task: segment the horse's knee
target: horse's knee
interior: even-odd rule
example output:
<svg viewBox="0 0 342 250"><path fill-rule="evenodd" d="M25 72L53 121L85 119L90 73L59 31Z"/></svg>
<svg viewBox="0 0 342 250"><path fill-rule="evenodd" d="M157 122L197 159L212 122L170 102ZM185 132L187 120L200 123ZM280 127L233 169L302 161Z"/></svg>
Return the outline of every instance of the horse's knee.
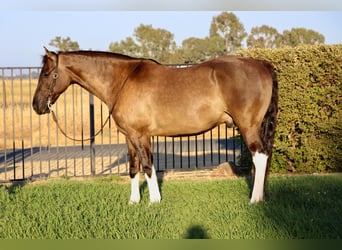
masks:
<svg viewBox="0 0 342 250"><path fill-rule="evenodd" d="M144 166L143 169L145 174L150 178L151 178L152 174L152 170L151 166Z"/></svg>
<svg viewBox="0 0 342 250"><path fill-rule="evenodd" d="M139 171L134 167L132 167L134 168L130 167L129 172L130 178L134 178L136 175L136 173L137 175Z"/></svg>
<svg viewBox="0 0 342 250"><path fill-rule="evenodd" d="M130 163L129 173L131 178L134 178L136 175L137 174L140 172L140 163L139 161L135 161Z"/></svg>

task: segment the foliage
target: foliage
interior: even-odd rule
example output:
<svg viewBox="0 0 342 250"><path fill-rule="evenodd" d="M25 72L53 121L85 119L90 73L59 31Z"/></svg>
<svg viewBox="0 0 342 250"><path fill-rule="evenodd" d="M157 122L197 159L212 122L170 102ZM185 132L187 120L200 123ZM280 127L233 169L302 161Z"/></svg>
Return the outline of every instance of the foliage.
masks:
<svg viewBox="0 0 342 250"><path fill-rule="evenodd" d="M279 48L284 46L288 46L295 47L299 45L307 44L311 45L324 44L325 39L323 35L315 31L310 29L300 28L293 28L290 30L285 30L281 35L275 28L265 25L258 27L253 27L250 33L247 38L247 48Z"/></svg>
<svg viewBox="0 0 342 250"><path fill-rule="evenodd" d="M148 205L148 191L144 182L141 187L142 193L142 204L130 206L127 203L130 190L130 184L101 179L77 181L68 180L50 181L39 184L28 184L22 187L11 186L7 188L0 188L0 238L4 239L170 239L193 238L236 239L309 239L318 238L323 239L342 238L342 210L342 196L341 175L322 176L270 177L268 183L267 202L251 206L248 201L249 193L249 181L242 178L233 180L164 181L160 183L163 196L161 204Z"/></svg>
<svg viewBox="0 0 342 250"><path fill-rule="evenodd" d="M182 58L184 63L198 63L214 58L215 56L219 56L224 54L224 50L221 48L224 48L224 40L217 36L213 37L207 37L203 39L192 37L187 39L183 41L181 51Z"/></svg>
<svg viewBox="0 0 342 250"><path fill-rule="evenodd" d="M71 40L70 37L63 38L60 36L56 36L55 38L50 41L49 45L54 47L61 51L72 51L79 50L79 47L78 42L74 41Z"/></svg>
<svg viewBox="0 0 342 250"><path fill-rule="evenodd" d="M273 27L265 25L258 27L253 27L249 36L246 32L243 25L235 14L231 12L223 12L217 16L213 16L208 36L203 38L191 37L182 41L182 46L177 47L172 33L164 29L153 28L151 25L146 25L142 24L134 30L133 37L129 37L119 42L112 42L109 46L110 51L124 54L136 57L142 57L151 58L163 63L170 64L193 63L199 63L226 54L231 54L235 51L241 48L247 36L247 48L278 48L285 45L294 47L301 44L319 44L324 43L324 36L315 31L302 28L296 28L289 30L285 30L282 35Z"/></svg>
<svg viewBox="0 0 342 250"><path fill-rule="evenodd" d="M268 60L273 63L277 71L279 84L279 116L271 172L299 172L304 173L342 171L342 119L342 98L341 94L342 86L342 69L341 65L342 59L342 45L330 46L302 46L294 48L266 49L241 50L236 54Z"/></svg>
<svg viewBox="0 0 342 250"><path fill-rule="evenodd" d="M210 37L215 37L217 36L223 39L225 45L224 49L226 53L231 53L242 46L242 42L247 35L245 31L244 26L239 20L234 13L230 12L223 12L219 15L214 17L213 18L210 28Z"/></svg>
<svg viewBox="0 0 342 250"><path fill-rule="evenodd" d="M129 37L125 38L127 39L121 41L120 43L118 42L114 42L110 44L109 49L110 51L114 52L131 56L136 57L137 57L141 56L139 52L139 47L135 42L133 38Z"/></svg>
<svg viewBox="0 0 342 250"><path fill-rule="evenodd" d="M254 27L251 29L251 33L248 35L247 40L247 47L250 48L275 48L280 46L282 41L282 37L275 28L265 25L263 25L259 27Z"/></svg>
<svg viewBox="0 0 342 250"><path fill-rule="evenodd" d="M135 29L133 36L119 42L114 42L109 45L109 51L120 53L136 57L140 57L151 58L162 63L174 64L177 63L199 63L209 59L229 53L231 53L237 49L240 48L243 40L247 34L244 29L243 25L233 13L224 12L213 18L210 30L210 35L204 38L199 38L191 37L183 41L181 47L177 48L173 34L165 29L153 28L152 25L146 25L142 24Z"/></svg>
<svg viewBox="0 0 342 250"><path fill-rule="evenodd" d="M303 44L308 44L312 45L323 44L325 40L324 36L321 34L311 29L299 28L292 28L290 31L286 30L283 33L283 39L282 44L294 47Z"/></svg>
<svg viewBox="0 0 342 250"><path fill-rule="evenodd" d="M174 41L174 35L170 32L164 29L155 29L150 25L141 25L135 29L135 36L138 43L142 51L142 55L145 57L153 58L158 61L165 63L168 55L168 53L173 53L176 45Z"/></svg>
<svg viewBox="0 0 342 250"><path fill-rule="evenodd" d="M174 41L174 35L170 32L164 29L154 28L150 25L144 25L142 24L134 30L134 39L129 37L119 43L120 42L115 42L110 44L109 49L110 51L124 54L136 57L140 57L151 58L156 60L162 63L169 63L171 53L172 55L175 51L176 45Z"/></svg>

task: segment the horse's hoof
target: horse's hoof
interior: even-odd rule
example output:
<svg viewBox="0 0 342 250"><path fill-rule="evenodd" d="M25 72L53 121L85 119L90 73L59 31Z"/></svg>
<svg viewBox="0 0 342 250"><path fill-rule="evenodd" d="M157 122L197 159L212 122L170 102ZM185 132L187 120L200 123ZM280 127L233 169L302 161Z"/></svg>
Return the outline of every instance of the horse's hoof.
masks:
<svg viewBox="0 0 342 250"><path fill-rule="evenodd" d="M150 200L149 204L150 206L155 204L159 204L161 200L160 199L158 200Z"/></svg>
<svg viewBox="0 0 342 250"><path fill-rule="evenodd" d="M130 205L134 205L139 204L140 201L130 200L129 200L128 204Z"/></svg>
<svg viewBox="0 0 342 250"><path fill-rule="evenodd" d="M150 203L160 203L161 199L161 196L158 188L154 194L153 192L151 196L150 194Z"/></svg>
<svg viewBox="0 0 342 250"><path fill-rule="evenodd" d="M263 198L259 198L261 197L257 198L251 198L250 203L251 204L256 204L262 202L263 202Z"/></svg>

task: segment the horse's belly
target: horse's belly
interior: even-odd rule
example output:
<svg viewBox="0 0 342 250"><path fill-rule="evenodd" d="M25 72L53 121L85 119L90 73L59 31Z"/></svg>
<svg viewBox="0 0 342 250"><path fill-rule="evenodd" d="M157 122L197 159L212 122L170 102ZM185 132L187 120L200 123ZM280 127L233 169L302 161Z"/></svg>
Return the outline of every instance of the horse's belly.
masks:
<svg viewBox="0 0 342 250"><path fill-rule="evenodd" d="M196 126L198 127L192 126L175 126L174 128L168 127L167 128L163 127L157 128L153 131L152 130L152 135L161 136L174 136L193 135L199 134L201 133L209 130L217 125L218 124L213 124L215 125L205 126Z"/></svg>
<svg viewBox="0 0 342 250"><path fill-rule="evenodd" d="M162 121L157 121L151 130L151 135L170 136L190 135L199 134L203 132L207 131L220 124L225 123L229 125L233 124L232 118L226 113L223 112L218 115L210 114L202 115L194 114L190 116L180 116L174 117L170 119Z"/></svg>

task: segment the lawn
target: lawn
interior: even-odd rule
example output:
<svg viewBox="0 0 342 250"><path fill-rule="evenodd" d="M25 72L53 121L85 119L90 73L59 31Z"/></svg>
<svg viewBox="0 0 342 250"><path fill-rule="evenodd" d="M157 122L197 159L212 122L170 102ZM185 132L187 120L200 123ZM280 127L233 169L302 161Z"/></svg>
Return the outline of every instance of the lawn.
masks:
<svg viewBox="0 0 342 250"><path fill-rule="evenodd" d="M303 238L308 239L318 238L320 239L342 238L342 174L332 175L288 176L274 176L269 178L266 202L255 205L249 205L249 181L244 178L228 180L169 180L160 182L163 200L160 204L148 205L148 192L145 181L141 183L142 200L139 205L127 205L131 185L125 179L129 177L102 177L79 181L66 179L50 180L38 183L27 183L23 185L1 186L0 191L0 238L77 239L93 238L104 239L172 239L195 238L234 239L280 239Z"/></svg>

